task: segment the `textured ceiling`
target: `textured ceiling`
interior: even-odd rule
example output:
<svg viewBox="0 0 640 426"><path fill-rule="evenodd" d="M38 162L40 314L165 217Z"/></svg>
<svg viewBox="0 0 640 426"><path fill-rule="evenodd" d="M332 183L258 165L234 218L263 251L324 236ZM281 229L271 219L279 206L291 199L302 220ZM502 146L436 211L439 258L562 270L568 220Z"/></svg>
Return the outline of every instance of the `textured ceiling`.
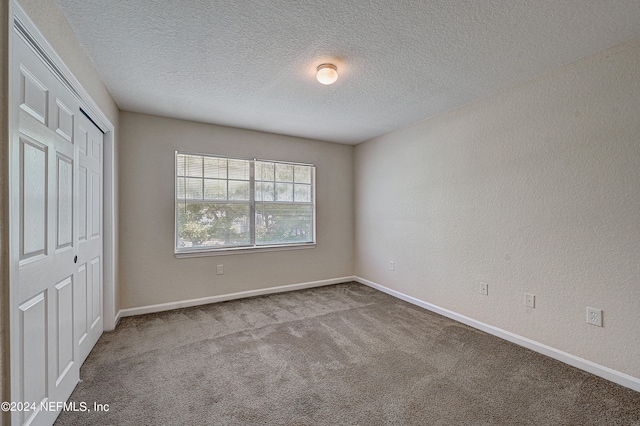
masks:
<svg viewBox="0 0 640 426"><path fill-rule="evenodd" d="M243 1L223 0L56 0L120 109L343 143L355 144L408 125L520 83L617 44L640 37L640 0L445 0L419 1L403 0ZM336 63L340 77L336 84L326 87L315 80L315 67L324 62Z"/></svg>

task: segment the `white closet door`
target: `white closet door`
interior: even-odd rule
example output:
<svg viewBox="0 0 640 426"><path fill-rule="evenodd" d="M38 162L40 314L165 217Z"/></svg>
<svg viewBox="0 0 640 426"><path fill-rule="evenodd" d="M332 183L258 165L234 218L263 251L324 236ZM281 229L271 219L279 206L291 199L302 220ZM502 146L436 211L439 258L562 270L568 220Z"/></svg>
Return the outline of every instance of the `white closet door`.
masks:
<svg viewBox="0 0 640 426"><path fill-rule="evenodd" d="M103 133L81 112L78 116L78 124L76 136L76 142L79 152L78 213L78 251L76 297L76 332L79 348L79 358L80 364L84 361L99 338L103 330L103 258L102 254L103 246L103 221L102 214L103 186L102 182L103 160Z"/></svg>
<svg viewBox="0 0 640 426"><path fill-rule="evenodd" d="M12 71L13 109L18 114L19 131L12 141L12 161L18 164L19 176L12 176L18 183L12 187L14 201L19 201L19 214L12 219L12 226L18 229L18 238L12 241L12 252L17 253L18 277L11 284L12 300L11 345L18 350L12 352L12 401L33 404L33 408L12 413L12 424L51 425L58 414L55 403L66 401L78 382L80 365L102 332L102 134L81 114L79 102L20 38L15 36L12 43L13 67Z"/></svg>

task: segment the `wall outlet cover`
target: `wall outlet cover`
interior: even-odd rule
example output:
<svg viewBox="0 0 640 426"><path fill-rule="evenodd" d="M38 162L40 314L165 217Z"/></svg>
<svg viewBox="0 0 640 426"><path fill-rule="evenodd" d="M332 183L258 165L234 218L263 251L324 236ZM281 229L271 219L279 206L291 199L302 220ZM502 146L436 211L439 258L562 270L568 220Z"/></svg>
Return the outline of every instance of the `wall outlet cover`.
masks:
<svg viewBox="0 0 640 426"><path fill-rule="evenodd" d="M524 303L527 307L534 308L535 308L535 295L529 293L525 293L525 296Z"/></svg>
<svg viewBox="0 0 640 426"><path fill-rule="evenodd" d="M587 323L595 326L602 327L602 310L594 308L588 307L587 308Z"/></svg>

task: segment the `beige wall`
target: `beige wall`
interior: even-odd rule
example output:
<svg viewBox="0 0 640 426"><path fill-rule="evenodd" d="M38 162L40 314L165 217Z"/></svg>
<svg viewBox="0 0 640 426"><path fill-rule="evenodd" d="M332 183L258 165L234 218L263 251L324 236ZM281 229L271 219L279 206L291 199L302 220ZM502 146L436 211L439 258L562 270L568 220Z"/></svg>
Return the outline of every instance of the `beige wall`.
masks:
<svg viewBox="0 0 640 426"><path fill-rule="evenodd" d="M420 299L630 375L640 379L640 317L638 309L640 293L640 39L586 59L528 83L429 120L357 146L355 159L356 203L356 275ZM586 324L586 306L604 309L604 328ZM536 309L523 306L525 291L536 295ZM490 283L489 296L479 295L479 280ZM390 259L396 262L395 273L388 269Z"/></svg>
<svg viewBox="0 0 640 426"><path fill-rule="evenodd" d="M122 112L120 118L122 140L119 157L120 177L120 307L127 308L220 295L283 285L353 276L353 147L343 145L126 112ZM311 249L179 259L174 256L174 154L177 150L245 158L261 158L312 163L317 166L317 247ZM224 275L216 275L216 264L224 264Z"/></svg>

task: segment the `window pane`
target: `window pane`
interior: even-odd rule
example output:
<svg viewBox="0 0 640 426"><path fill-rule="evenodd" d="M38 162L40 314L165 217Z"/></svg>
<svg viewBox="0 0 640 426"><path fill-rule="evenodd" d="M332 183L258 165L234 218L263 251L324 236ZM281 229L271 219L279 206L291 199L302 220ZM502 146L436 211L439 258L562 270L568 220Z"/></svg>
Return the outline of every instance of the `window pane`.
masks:
<svg viewBox="0 0 640 426"><path fill-rule="evenodd" d="M179 176L184 176L185 174L185 155L181 154L177 154L176 159L176 163L177 169L176 169L178 177Z"/></svg>
<svg viewBox="0 0 640 426"><path fill-rule="evenodd" d="M222 158L208 157L204 157L204 177L210 178L223 179L227 179L227 159Z"/></svg>
<svg viewBox="0 0 640 426"><path fill-rule="evenodd" d="M274 164L265 162L256 162L256 180L269 181L274 181Z"/></svg>
<svg viewBox="0 0 640 426"><path fill-rule="evenodd" d="M294 167L294 172L295 182L298 183L311 183L311 167L309 166L301 166L297 165L295 166Z"/></svg>
<svg viewBox="0 0 640 426"><path fill-rule="evenodd" d="M276 201L293 201L293 184L283 183L276 183Z"/></svg>
<svg viewBox="0 0 640 426"><path fill-rule="evenodd" d="M203 179L194 178L186 178L186 197L192 199L202 199L203 195Z"/></svg>
<svg viewBox="0 0 640 426"><path fill-rule="evenodd" d="M310 202L311 200L311 185L295 184L295 190L294 188L295 194L295 201L298 202Z"/></svg>
<svg viewBox="0 0 640 426"><path fill-rule="evenodd" d="M185 189L186 183L185 178L177 178L176 181L176 194L178 199L183 199L185 198L185 194L186 188Z"/></svg>
<svg viewBox="0 0 640 426"><path fill-rule="evenodd" d="M185 155L185 176L196 177L202 177L203 157L201 156Z"/></svg>
<svg viewBox="0 0 640 426"><path fill-rule="evenodd" d="M176 203L178 211L176 216L177 250L202 249L210 248L249 247L313 242L314 214L314 166L296 165L271 161L254 161L193 154L176 154Z"/></svg>
<svg viewBox="0 0 640 426"><path fill-rule="evenodd" d="M249 180L250 176L250 162L245 160L231 160L231 158L228 162L228 178L238 180Z"/></svg>
<svg viewBox="0 0 640 426"><path fill-rule="evenodd" d="M230 204L190 203L178 203L178 248L187 248L210 247L214 248L250 245L250 209L248 204Z"/></svg>
<svg viewBox="0 0 640 426"><path fill-rule="evenodd" d="M250 186L249 181L229 181L229 200L249 200Z"/></svg>
<svg viewBox="0 0 640 426"><path fill-rule="evenodd" d="M255 197L256 201L274 201L274 184L270 182L257 182L255 185L256 189L256 193Z"/></svg>
<svg viewBox="0 0 640 426"><path fill-rule="evenodd" d="M256 206L256 245L313 242L313 211L311 205L279 204L261 204Z"/></svg>
<svg viewBox="0 0 640 426"><path fill-rule="evenodd" d="M211 179L204 179L204 198L210 200L227 200L227 180Z"/></svg>
<svg viewBox="0 0 640 426"><path fill-rule="evenodd" d="M276 175L276 181L283 182L293 182L293 165L276 163L275 167Z"/></svg>

